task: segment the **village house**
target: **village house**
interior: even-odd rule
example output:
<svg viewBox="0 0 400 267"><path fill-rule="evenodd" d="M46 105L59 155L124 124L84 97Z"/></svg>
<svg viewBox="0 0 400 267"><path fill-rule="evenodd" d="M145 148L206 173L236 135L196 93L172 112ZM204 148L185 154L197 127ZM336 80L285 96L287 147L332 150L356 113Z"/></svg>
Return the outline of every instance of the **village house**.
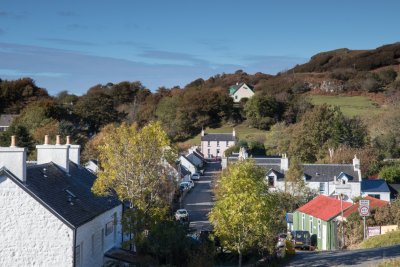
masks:
<svg viewBox="0 0 400 267"><path fill-rule="evenodd" d="M7 131L7 130L10 126L12 123L12 121L19 115L11 114L4 114L0 115L0 132Z"/></svg>
<svg viewBox="0 0 400 267"><path fill-rule="evenodd" d="M338 233L336 217L353 205L351 203L323 195L319 195L309 202L297 209L293 214L293 230L300 230L309 231L311 237L312 243L314 243L319 250L334 250L340 248L337 231Z"/></svg>
<svg viewBox="0 0 400 267"><path fill-rule="evenodd" d="M300 179L304 179L305 185L310 189L322 195L331 196L336 196L343 195L345 200L351 202L353 198L361 196L361 185L362 179L360 167L360 160L355 156L352 164L302 164L303 175ZM285 175L289 168L289 159L285 153L281 156L262 157L256 156L250 158L254 160L257 166L264 168L266 173L266 180L271 191L285 191L286 187L285 179ZM226 164L223 160L222 164L223 168L239 160L249 158L249 156L245 150L242 147L238 154L234 154L226 159Z"/></svg>
<svg viewBox="0 0 400 267"><path fill-rule="evenodd" d="M0 266L90 266L102 266L104 262L104 254L108 251L121 245L122 239L122 232L120 222L123 209L122 203L115 197L102 197L96 196L91 192L91 188L96 178L94 174L80 165L80 146L70 144L68 137L65 145L61 145L59 135L55 145L49 144L46 135L44 144L36 146L37 152L37 162L28 166L26 161L27 153L26 148L16 147L15 137L12 138L11 147L0 147L0 201L1 205L0 214Z"/></svg>
<svg viewBox="0 0 400 267"><path fill-rule="evenodd" d="M214 158L220 158L224 157L225 150L232 146L236 145L236 136L235 129L233 129L232 133L206 133L202 129L201 136L201 152L204 156L204 157L209 159Z"/></svg>
<svg viewBox="0 0 400 267"><path fill-rule="evenodd" d="M388 185L385 180L381 179L375 179L373 180L362 180L361 185L361 196L364 197L368 196L372 197L376 199L380 199L389 202L391 198L390 193L391 193L389 188Z"/></svg>
<svg viewBox="0 0 400 267"><path fill-rule="evenodd" d="M233 85L229 87L229 94L233 99L234 103L239 103L242 99L246 98L247 99L251 98L254 94L254 88L251 86L245 83L238 83L235 85Z"/></svg>

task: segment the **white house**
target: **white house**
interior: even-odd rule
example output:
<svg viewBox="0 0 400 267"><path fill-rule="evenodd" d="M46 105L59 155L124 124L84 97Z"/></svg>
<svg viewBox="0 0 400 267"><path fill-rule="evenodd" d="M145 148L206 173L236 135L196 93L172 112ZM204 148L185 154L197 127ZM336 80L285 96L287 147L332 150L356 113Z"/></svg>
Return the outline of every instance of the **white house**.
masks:
<svg viewBox="0 0 400 267"><path fill-rule="evenodd" d="M370 196L371 197L382 200L390 202L390 190L385 180L381 179L378 179L374 180L363 180L361 183L361 191L362 197Z"/></svg>
<svg viewBox="0 0 400 267"><path fill-rule="evenodd" d="M111 249L121 245L122 233L120 222L122 214L122 203L114 197L97 197L90 191L96 176L85 168L79 165L79 146L68 144L62 145L57 136L57 144L49 145L46 137L45 144L37 146L37 165L26 166L26 148L15 147L15 138L12 139L11 147L0 147L0 201L1 205L0 214L0 266L102 266L104 262L104 253Z"/></svg>
<svg viewBox="0 0 400 267"><path fill-rule="evenodd" d="M202 129L201 136L201 153L207 158L219 158L224 157L225 150L232 146L236 145L236 136L235 129L233 129L232 133L218 133L216 134L206 133Z"/></svg>
<svg viewBox="0 0 400 267"><path fill-rule="evenodd" d="M237 84L230 87L229 89L229 93L235 103L241 102L240 101L241 99L246 98L251 98L254 94L253 87L244 83L237 83Z"/></svg>
<svg viewBox="0 0 400 267"><path fill-rule="evenodd" d="M180 155L179 159L181 168L183 167L185 169L189 172L190 172L191 175L197 173L198 171L198 169L196 165L189 159L184 155Z"/></svg>
<svg viewBox="0 0 400 267"><path fill-rule="evenodd" d="M204 164L202 155L197 151L197 147L191 147L193 148L189 148L188 153L186 156L187 158L199 168L203 168L203 166Z"/></svg>

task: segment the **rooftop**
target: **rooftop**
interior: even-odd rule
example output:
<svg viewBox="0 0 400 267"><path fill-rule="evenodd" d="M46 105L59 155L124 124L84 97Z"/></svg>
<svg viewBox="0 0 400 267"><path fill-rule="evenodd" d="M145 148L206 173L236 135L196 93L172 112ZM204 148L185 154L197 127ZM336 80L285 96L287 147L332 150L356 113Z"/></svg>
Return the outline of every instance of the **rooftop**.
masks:
<svg viewBox="0 0 400 267"><path fill-rule="evenodd" d="M353 205L349 202L341 201L334 198L322 195L319 195L309 202L297 209L297 211L302 212L307 214L325 221L328 221L339 215L342 209L343 204L343 211Z"/></svg>
<svg viewBox="0 0 400 267"><path fill-rule="evenodd" d="M375 180L362 180L361 183L361 191L364 192L390 192L390 190L385 180L381 179L377 179Z"/></svg>
<svg viewBox="0 0 400 267"><path fill-rule="evenodd" d="M205 133L204 136L201 137L201 141L236 141L236 137L231 133Z"/></svg>
<svg viewBox="0 0 400 267"><path fill-rule="evenodd" d="M377 199L373 197L367 196L361 199L365 200L369 200L369 204L370 208L382 207L388 205L389 203L389 202ZM349 216L354 213L358 212L359 207L359 203L357 203L355 204L345 211L344 211L343 215L345 218Z"/></svg>

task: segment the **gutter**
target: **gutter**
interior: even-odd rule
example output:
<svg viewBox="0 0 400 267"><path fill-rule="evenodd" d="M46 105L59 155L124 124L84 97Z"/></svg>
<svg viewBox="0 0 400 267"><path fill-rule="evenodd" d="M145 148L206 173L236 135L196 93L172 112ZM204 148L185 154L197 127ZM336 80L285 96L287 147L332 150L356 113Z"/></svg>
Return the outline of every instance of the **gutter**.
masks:
<svg viewBox="0 0 400 267"><path fill-rule="evenodd" d="M75 227L73 230L73 265L71 266L76 267L76 253L75 249L76 245L76 234L77 230Z"/></svg>

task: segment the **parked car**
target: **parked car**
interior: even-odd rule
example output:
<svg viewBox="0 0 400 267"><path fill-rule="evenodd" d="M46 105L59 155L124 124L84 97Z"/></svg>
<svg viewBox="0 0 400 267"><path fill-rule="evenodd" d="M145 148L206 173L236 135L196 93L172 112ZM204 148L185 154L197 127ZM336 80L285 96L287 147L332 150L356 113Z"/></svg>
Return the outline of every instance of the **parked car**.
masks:
<svg viewBox="0 0 400 267"><path fill-rule="evenodd" d="M183 192L190 189L190 187L188 183L187 182L183 182L179 185L179 189L182 193Z"/></svg>
<svg viewBox="0 0 400 267"><path fill-rule="evenodd" d="M296 230L291 232L291 236L292 242L295 248L306 249L310 249L311 243L311 237L309 231L306 231Z"/></svg>
<svg viewBox="0 0 400 267"><path fill-rule="evenodd" d="M281 233L280 235L279 233L276 239L276 247L279 248L284 247L286 246L287 234L285 233Z"/></svg>
<svg viewBox="0 0 400 267"><path fill-rule="evenodd" d="M190 185L192 189L195 185L195 184L193 180L188 180L190 181L187 181Z"/></svg>
<svg viewBox="0 0 400 267"><path fill-rule="evenodd" d="M185 182L181 182L180 185L181 186L187 187L188 190L192 189L193 186L192 183L191 183L188 181L183 181Z"/></svg>
<svg viewBox="0 0 400 267"><path fill-rule="evenodd" d="M187 210L185 209L178 209L175 214L175 219L178 220L189 220L189 214Z"/></svg>
<svg viewBox="0 0 400 267"><path fill-rule="evenodd" d="M191 179L194 180L200 180L200 174L198 173L196 173L192 175Z"/></svg>

